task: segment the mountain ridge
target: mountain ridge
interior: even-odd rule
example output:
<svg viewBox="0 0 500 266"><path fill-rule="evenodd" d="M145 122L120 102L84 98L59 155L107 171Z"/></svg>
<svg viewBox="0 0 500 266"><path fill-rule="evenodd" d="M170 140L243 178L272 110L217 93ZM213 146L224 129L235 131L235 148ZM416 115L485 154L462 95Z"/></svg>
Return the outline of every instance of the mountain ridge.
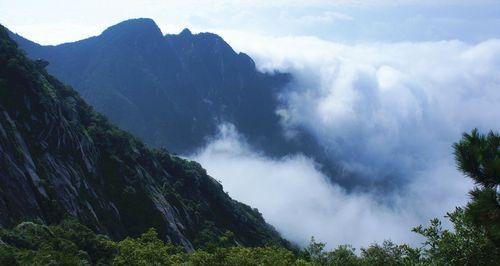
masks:
<svg viewBox="0 0 500 266"><path fill-rule="evenodd" d="M158 26L150 19L130 19L110 27L100 35L74 42L53 46L38 46L15 34L10 34L32 59L42 58L50 63L47 68L49 72L75 88L85 100L105 115L114 123L131 132L149 145L164 148L176 154L191 155L217 137L219 125L226 123L233 124L236 129L253 148L272 158L281 158L294 154L302 154L313 159L329 179L349 189L376 187L384 189L391 186L391 181L380 184L366 184L375 181L353 175L338 163L336 151L326 148L305 128L293 128L293 138L286 134L282 119L277 111L286 104L280 98L295 81L291 74L278 72L264 73L259 71L251 57L244 53L235 51L218 35L211 33L192 33L186 28L178 34L166 34L160 37ZM147 38L135 38L144 27L146 32L154 32ZM114 35L108 38L103 35Z"/></svg>
<svg viewBox="0 0 500 266"><path fill-rule="evenodd" d="M7 31L0 25L0 196L0 226L10 226L24 220L36 219L48 223L56 223L68 216L75 217L98 232L106 234L115 239L139 235L151 227L156 228L161 238L183 246L187 251L207 245L228 231L233 232L237 245L259 246L268 243L288 245L271 226L266 223L259 212L230 198L219 183L209 176L199 164L176 157L160 149L151 149L130 134L114 126L81 99L77 92L64 85L45 71L43 64L32 63L17 49L17 45L9 39Z"/></svg>
<svg viewBox="0 0 500 266"><path fill-rule="evenodd" d="M246 117L266 123L266 132L262 129L258 130L260 139L266 138L270 128L280 134L279 119L275 113L274 107L278 105L276 94L292 77L287 73L266 74L258 72L252 59L244 53L236 53L220 36L210 33L201 33L193 34L188 30L184 30L178 35L171 34L161 35L161 31L153 20L141 18L124 21L108 28L99 35L79 41L53 46L39 46L16 34L10 34L32 59L42 58L50 62L48 71L75 88L99 111L103 112L114 122L133 132L149 144L159 147L164 147L177 153L188 153L203 144L206 136L213 136L216 132L218 121L224 120L235 124L252 140L254 127L246 122ZM168 121L175 121L176 127L165 128Z"/></svg>

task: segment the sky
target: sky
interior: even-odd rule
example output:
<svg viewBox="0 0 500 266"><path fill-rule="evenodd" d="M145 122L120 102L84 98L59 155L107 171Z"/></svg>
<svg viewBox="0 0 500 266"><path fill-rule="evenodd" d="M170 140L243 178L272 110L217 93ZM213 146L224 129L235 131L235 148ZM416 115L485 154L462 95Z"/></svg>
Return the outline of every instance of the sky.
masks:
<svg viewBox="0 0 500 266"><path fill-rule="evenodd" d="M284 136L293 137L297 128L305 129L338 159L342 166L370 181L393 177L401 181L395 191L383 195L371 190L348 192L338 184L330 183L315 161L301 154L291 154L282 158L269 158L249 145L232 124L220 124L220 134L189 157L201 162L210 174L220 181L231 196L260 210L266 219L287 238L304 246L311 236L328 243L328 248L340 244L349 244L358 247L389 239L418 245L420 240L410 229L435 217L441 217L468 201L467 193L474 185L457 171L453 159L452 144L460 139L462 133L477 127L483 132L500 128L500 1L292 1L93 1L0 1L0 23L29 39L44 44L55 44L77 40L98 34L108 27L128 18L147 17L154 19L164 33L177 33L188 27L194 32L210 31L221 35L236 51L248 53L255 61L259 70L265 72L280 71L292 73L295 79L279 96L282 105L276 112L280 115Z"/></svg>
<svg viewBox="0 0 500 266"><path fill-rule="evenodd" d="M197 32L206 31L234 30L276 36L315 36L323 39L344 42L373 41L433 41L447 39L459 39L465 41L479 41L496 37L500 28L500 6L496 0L453 1L445 0L406 0L383 0L361 1L348 0L332 1L312 0L308 1L284 0L270 1L260 0L204 1L182 0L184 1L156 0L133 1L129 0L111 1L96 0L78 1L50 0L18 0L14 1L0 0L0 23L21 34L42 44L56 44L80 39L101 33L106 27L129 18L142 17L153 18L164 32L175 33L187 27Z"/></svg>

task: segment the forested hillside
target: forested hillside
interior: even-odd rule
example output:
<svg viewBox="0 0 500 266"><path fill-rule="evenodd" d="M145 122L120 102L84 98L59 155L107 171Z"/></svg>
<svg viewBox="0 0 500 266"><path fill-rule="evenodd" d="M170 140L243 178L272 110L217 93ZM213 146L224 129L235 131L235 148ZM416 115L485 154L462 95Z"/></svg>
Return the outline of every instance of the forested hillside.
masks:
<svg viewBox="0 0 500 266"><path fill-rule="evenodd" d="M176 157L163 150L150 148L128 133L115 126L85 103L75 91L45 72L46 63L40 60L33 62L25 57L9 37L5 28L0 28L0 225L6 227L14 226L22 221L31 220L49 224L58 223L67 218L73 217L93 230L115 239L140 235L150 228L155 228L161 239L180 245L187 250L205 246L230 233L233 243L246 246L259 246L272 243L281 246L288 245L271 226L266 223L258 211L231 199L216 180L209 176L199 164Z"/></svg>
<svg viewBox="0 0 500 266"><path fill-rule="evenodd" d="M234 240L236 236L228 232L214 239L208 244L192 252L186 253L184 248L161 240L156 230L152 228L135 238L127 238L119 242L110 240L107 236L96 234L73 219L66 219L56 224L48 226L37 222L24 222L10 229L0 229L0 265L160 265L228 265L232 266L251 265L324 265L341 266L402 265L476 265L497 266L500 259L499 224L500 207L497 193L492 188L500 183L497 170L499 157L500 135L492 133L486 136L474 131L470 134L465 134L462 140L455 145L458 167L479 183L472 193L473 198L469 205L447 214L453 229L444 229L440 219L433 219L428 226L418 226L412 231L422 236L423 241L422 245L415 247L404 244L396 244L390 241L372 245L357 251L349 245L342 245L332 250L325 250L325 244L311 239L310 245L301 250L290 250L270 243L261 247L242 247Z"/></svg>

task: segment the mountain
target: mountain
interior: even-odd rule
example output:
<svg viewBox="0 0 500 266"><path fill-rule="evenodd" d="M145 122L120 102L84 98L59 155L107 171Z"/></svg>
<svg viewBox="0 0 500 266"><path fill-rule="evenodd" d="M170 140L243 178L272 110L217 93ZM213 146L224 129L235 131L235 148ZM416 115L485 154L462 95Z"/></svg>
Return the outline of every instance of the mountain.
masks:
<svg viewBox="0 0 500 266"><path fill-rule="evenodd" d="M296 128L292 138L285 136L280 118L276 112L282 105L278 97L294 79L287 73L263 73L258 71L252 59L244 53L237 53L220 37L211 33L192 34L187 28L179 34L163 35L152 19L131 19L110 27L98 36L74 42L51 46L42 46L13 33L9 34L32 59L44 59L50 63L47 67L48 72L75 88L87 102L117 125L131 132L149 145L160 147L177 154L191 154L216 135L219 125L226 122L232 123L238 131L252 147L271 157L281 157L299 153L313 158L327 175L347 188L362 184L367 188L370 181L347 172L336 162L336 152L323 147L307 130ZM387 188L389 184L381 184L380 187Z"/></svg>
<svg viewBox="0 0 500 266"><path fill-rule="evenodd" d="M251 58L243 53L237 53L219 36L209 33L192 34L187 28L179 34L163 36L160 30L152 19L132 19L120 23L105 30L101 35L76 42L52 46L41 46L14 34L12 36L32 59L42 58L51 63L47 68L49 72L78 90L85 100L105 115L113 122L135 134L147 143L157 147L164 147L175 153L188 153L204 144L207 138L216 134L218 125L222 122L230 122L255 145L273 152L283 149L284 144L278 117L274 112L278 104L275 94L286 85L290 78L288 74L277 73L267 74L257 71Z"/></svg>
<svg viewBox="0 0 500 266"><path fill-rule="evenodd" d="M281 245L287 244L272 227L266 223L258 211L231 199L216 180L210 177L198 163L185 160L168 153L164 150L150 148L128 133L111 124L104 116L93 110L74 90L60 82L45 71L46 62L42 60L32 61L26 58L9 37L6 28L0 27L0 226L8 227L26 220L38 220L45 223L57 223L68 217L74 217L96 231L116 239L139 235L151 227L156 228L161 238L183 246L188 250L205 245L230 231L235 235L235 243L248 246L258 246L270 243ZM109 38L118 38L119 27L105 34ZM140 36L152 36L158 33L153 31ZM111 87L102 89L111 93ZM86 42L94 42L95 38Z"/></svg>

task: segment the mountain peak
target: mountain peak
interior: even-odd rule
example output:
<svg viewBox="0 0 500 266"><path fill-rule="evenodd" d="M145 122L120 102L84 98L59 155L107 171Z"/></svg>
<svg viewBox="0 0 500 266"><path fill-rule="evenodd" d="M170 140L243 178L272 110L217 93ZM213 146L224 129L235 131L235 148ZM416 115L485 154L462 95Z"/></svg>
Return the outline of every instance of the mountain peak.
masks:
<svg viewBox="0 0 500 266"><path fill-rule="evenodd" d="M182 36L191 36L192 34L191 32L188 28L184 28L179 35Z"/></svg>
<svg viewBox="0 0 500 266"><path fill-rule="evenodd" d="M162 32L156 23L152 19L148 18L139 18L133 19L126 20L110 27L105 30L102 34L103 36L110 35L116 35L131 34L129 35L145 34L158 36L162 37Z"/></svg>

